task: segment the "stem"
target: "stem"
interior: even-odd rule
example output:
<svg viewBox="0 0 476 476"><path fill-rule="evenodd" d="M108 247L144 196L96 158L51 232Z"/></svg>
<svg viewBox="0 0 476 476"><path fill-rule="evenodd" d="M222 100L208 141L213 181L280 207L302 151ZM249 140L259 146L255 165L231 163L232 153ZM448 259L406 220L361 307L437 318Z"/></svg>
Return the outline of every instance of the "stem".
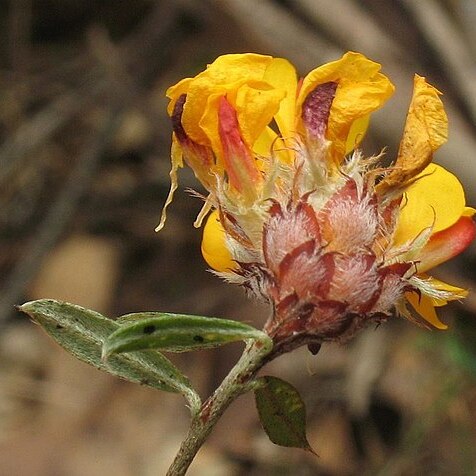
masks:
<svg viewBox="0 0 476 476"><path fill-rule="evenodd" d="M262 341L254 341L247 345L240 359L213 394L203 404L199 413L193 416L190 428L172 464L167 472L167 476L180 476L184 475L201 447L211 432L213 428L223 413L233 400L248 390L251 381L256 373L270 359L265 359L271 350L271 345Z"/></svg>

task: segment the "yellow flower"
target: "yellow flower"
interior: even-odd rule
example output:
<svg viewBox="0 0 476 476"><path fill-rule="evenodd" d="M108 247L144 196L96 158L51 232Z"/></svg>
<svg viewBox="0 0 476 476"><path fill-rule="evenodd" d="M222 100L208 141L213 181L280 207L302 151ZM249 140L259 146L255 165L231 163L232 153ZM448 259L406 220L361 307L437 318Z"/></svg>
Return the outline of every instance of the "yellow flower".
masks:
<svg viewBox="0 0 476 476"><path fill-rule="evenodd" d="M380 65L357 53L349 52L338 60L316 68L300 81L293 66L284 59L252 54L223 55L195 77L184 79L167 91L174 132L172 151L172 185L159 228L164 225L165 211L177 186L177 171L186 161L209 194L198 222L213 208L204 229L202 253L209 265L228 280L242 285L272 303L274 313L264 327L277 341L284 342L291 338L302 343L346 338L366 323L382 320L395 311L408 318L412 318L407 302L427 321L438 328L447 327L438 320L434 308L465 296L466 291L429 277L426 271L463 251L474 238L473 208L466 207L463 188L455 176L440 166L431 163L433 154L447 139L447 119L437 90L420 77L415 75L414 90L397 159L391 168L376 168L378 157L364 158L357 148L366 131L371 113L382 106L394 91L392 83L380 71Z"/></svg>

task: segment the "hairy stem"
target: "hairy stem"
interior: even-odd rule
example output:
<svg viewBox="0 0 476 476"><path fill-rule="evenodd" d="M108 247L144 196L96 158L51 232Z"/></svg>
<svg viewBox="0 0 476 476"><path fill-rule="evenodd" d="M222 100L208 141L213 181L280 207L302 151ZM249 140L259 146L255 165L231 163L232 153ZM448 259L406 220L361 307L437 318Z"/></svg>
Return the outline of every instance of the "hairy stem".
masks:
<svg viewBox="0 0 476 476"><path fill-rule="evenodd" d="M250 383L258 370L268 361L267 356L271 350L271 344L255 341L248 344L239 360L213 394L203 404L198 414L194 415L188 433L167 473L167 476L179 476L184 475L201 447L211 432L213 428L227 407L239 396L249 390Z"/></svg>

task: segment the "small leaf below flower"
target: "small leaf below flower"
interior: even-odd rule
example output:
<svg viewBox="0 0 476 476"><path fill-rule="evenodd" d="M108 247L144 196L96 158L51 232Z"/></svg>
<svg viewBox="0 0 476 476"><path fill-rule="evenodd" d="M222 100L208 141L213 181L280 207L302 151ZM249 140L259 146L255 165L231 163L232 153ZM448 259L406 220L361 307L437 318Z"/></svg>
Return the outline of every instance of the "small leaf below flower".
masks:
<svg viewBox="0 0 476 476"><path fill-rule="evenodd" d="M160 349L171 352L184 352L215 347L229 343L249 339L261 341L267 346L271 347L271 340L266 334L246 324L236 321L199 316L153 312L135 313L118 318L121 327L106 339L103 349L103 355L107 356L123 352L151 349Z"/></svg>
<svg viewBox="0 0 476 476"><path fill-rule="evenodd" d="M297 390L290 384L278 378L270 376L266 376L259 379L262 385L255 390L255 399L261 423L265 431L272 442L281 446L302 448L315 454L308 441L306 435L306 423L305 406Z"/></svg>
<svg viewBox="0 0 476 476"><path fill-rule="evenodd" d="M106 364L101 358L102 345L108 336L119 328L119 324L112 320L107 318L96 312L68 303L45 299L26 303L18 308L26 313L66 350L79 359L99 369L133 382L143 384L154 388L171 392L179 392L186 397L193 411L197 410L200 404L200 400L187 378L164 356L158 352L139 352L132 355L112 356Z"/></svg>

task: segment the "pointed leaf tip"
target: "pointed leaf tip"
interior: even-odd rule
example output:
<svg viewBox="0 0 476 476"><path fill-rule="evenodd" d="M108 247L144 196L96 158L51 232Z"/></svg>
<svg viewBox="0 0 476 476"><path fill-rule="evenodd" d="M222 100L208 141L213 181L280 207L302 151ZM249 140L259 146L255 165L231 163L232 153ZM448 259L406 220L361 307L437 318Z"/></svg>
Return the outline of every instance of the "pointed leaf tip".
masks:
<svg viewBox="0 0 476 476"><path fill-rule="evenodd" d="M253 340L262 341L268 348L272 346L271 339L264 333L246 324L237 321L199 316L153 312L140 313L127 315L120 318L121 327L109 336L104 342L103 353L106 357L119 353L150 349L160 349L171 352L183 352L211 348L233 342L245 340Z"/></svg>
<svg viewBox="0 0 476 476"><path fill-rule="evenodd" d="M297 390L290 384L278 378L270 376L266 376L258 379L264 384L255 389L255 399L261 423L265 431L272 442L280 446L301 448L316 455L309 443L306 436L306 415L305 406Z"/></svg>

